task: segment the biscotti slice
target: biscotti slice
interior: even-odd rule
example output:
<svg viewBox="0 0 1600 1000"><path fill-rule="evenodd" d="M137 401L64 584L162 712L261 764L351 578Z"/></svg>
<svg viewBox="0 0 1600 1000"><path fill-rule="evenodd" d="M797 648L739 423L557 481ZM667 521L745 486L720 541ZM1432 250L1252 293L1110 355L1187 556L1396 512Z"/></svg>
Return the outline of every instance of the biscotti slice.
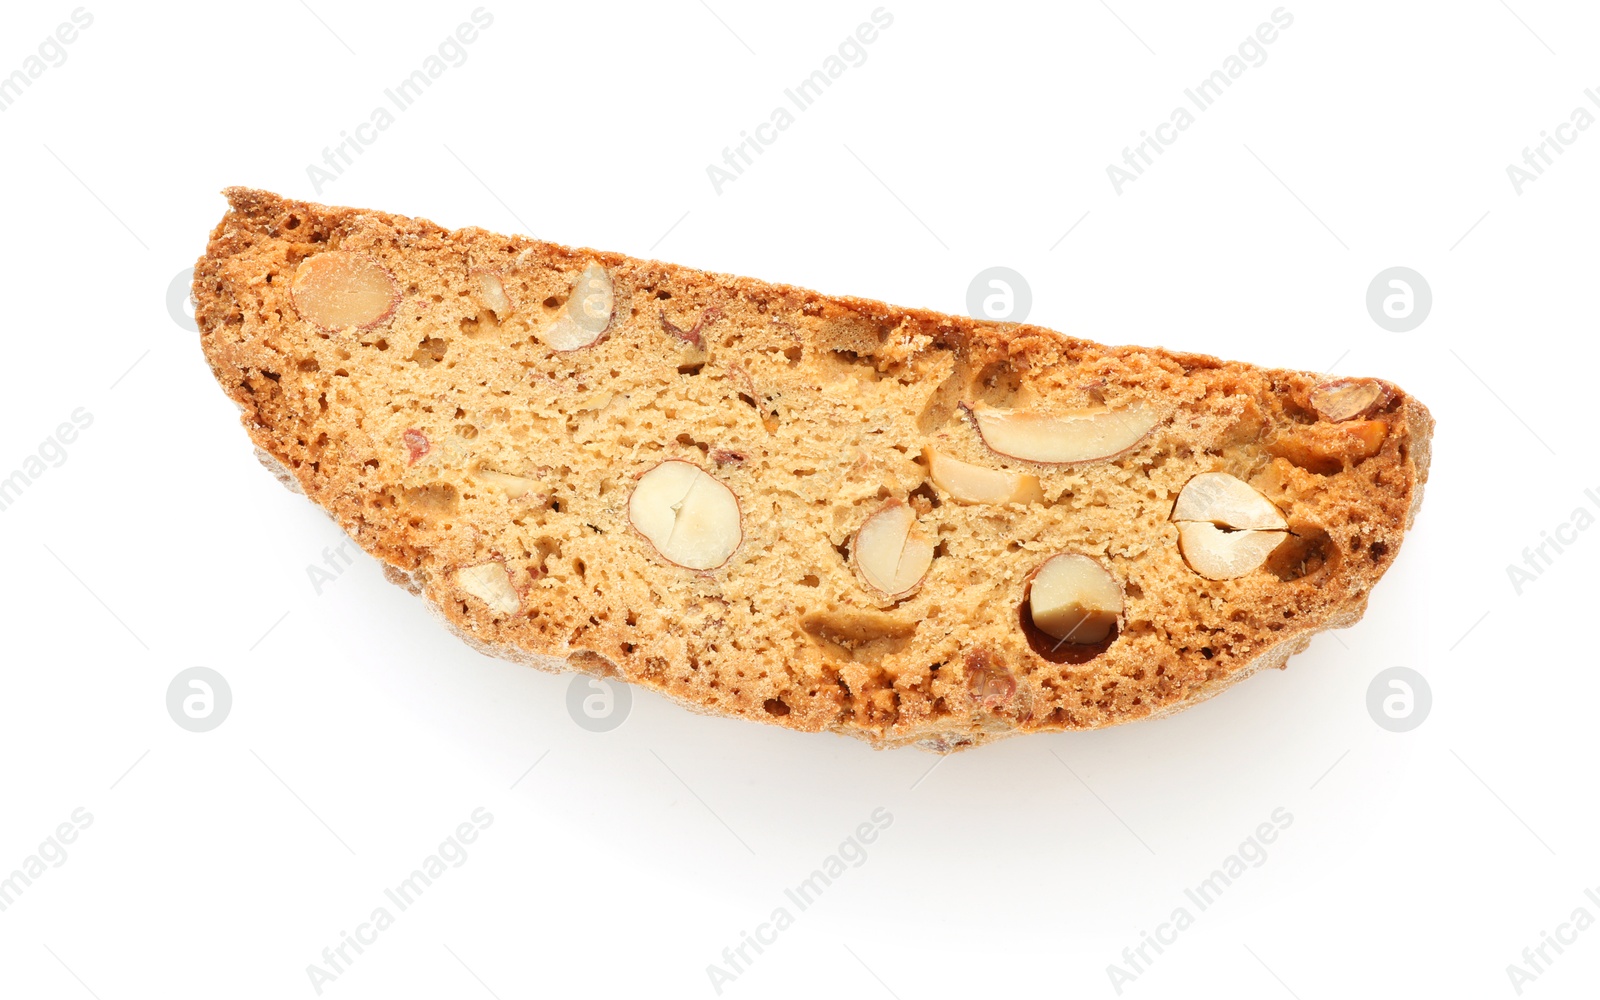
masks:
<svg viewBox="0 0 1600 1000"><path fill-rule="evenodd" d="M230 188L231 209L216 228L193 280L203 350L266 464L312 499L476 649L550 670L580 670L652 688L696 710L946 752L1021 732L1092 728L1168 714L1305 648L1314 632L1355 622L1419 508L1433 422L1422 405L1388 382L1275 370L1155 349L1106 347L1035 327L984 322L493 233Z"/></svg>

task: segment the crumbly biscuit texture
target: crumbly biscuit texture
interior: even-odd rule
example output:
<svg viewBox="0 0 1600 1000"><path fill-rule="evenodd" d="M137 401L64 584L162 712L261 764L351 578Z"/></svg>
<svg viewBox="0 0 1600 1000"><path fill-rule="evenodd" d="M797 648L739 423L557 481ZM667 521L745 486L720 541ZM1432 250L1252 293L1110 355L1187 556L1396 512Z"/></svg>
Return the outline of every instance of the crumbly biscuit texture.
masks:
<svg viewBox="0 0 1600 1000"><path fill-rule="evenodd" d="M202 349L266 466L321 507L476 649L551 670L580 670L652 688L695 710L946 753L1023 732L1101 727L1176 711L1304 648L1315 631L1352 624L1399 548L1421 500L1433 420L1419 402L1389 383L1262 368L1159 349L1108 347L1029 325L996 324L516 237L365 210L325 207L238 187L194 274Z"/></svg>

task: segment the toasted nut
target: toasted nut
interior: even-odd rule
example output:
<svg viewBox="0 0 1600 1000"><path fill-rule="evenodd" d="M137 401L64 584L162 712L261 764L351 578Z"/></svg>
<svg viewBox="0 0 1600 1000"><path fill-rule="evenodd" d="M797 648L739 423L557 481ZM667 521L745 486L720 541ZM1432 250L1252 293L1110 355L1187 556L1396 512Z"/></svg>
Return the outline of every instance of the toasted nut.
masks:
<svg viewBox="0 0 1600 1000"><path fill-rule="evenodd" d="M915 511L901 500L891 500L866 519L853 537L850 547L852 561L858 576L865 585L888 599L899 600L911 595L920 587L931 565L935 546L932 537L917 524Z"/></svg>
<svg viewBox="0 0 1600 1000"><path fill-rule="evenodd" d="M599 265L590 265L581 273L565 306L555 319L539 333L539 339L553 350L561 352L576 350L592 345L607 331L612 320L614 307L614 288L609 273Z"/></svg>
<svg viewBox="0 0 1600 1000"><path fill-rule="evenodd" d="M704 309L692 328L683 330L667 319L665 308L660 309L660 321L664 332L698 350L704 350L704 339L701 332L705 325L721 318L721 311L713 306Z"/></svg>
<svg viewBox="0 0 1600 1000"><path fill-rule="evenodd" d="M538 484L533 480L522 476L504 473L480 467L473 475L475 479L502 490L510 499L518 499L537 489Z"/></svg>
<svg viewBox="0 0 1600 1000"><path fill-rule="evenodd" d="M693 464L671 459L656 466L641 476L629 500L629 520L665 559L688 569L711 570L725 564L742 541L742 523L738 500L729 488Z"/></svg>
<svg viewBox="0 0 1600 1000"><path fill-rule="evenodd" d="M407 465L413 464L430 451L430 443L425 434L416 428L409 428L402 433L402 440L407 450L408 456Z"/></svg>
<svg viewBox="0 0 1600 1000"><path fill-rule="evenodd" d="M512 313L512 305L499 275L493 271L479 270L472 273L477 293L477 300L479 304L493 312L497 320L503 321Z"/></svg>
<svg viewBox="0 0 1600 1000"><path fill-rule="evenodd" d="M1350 422L1340 429L1344 432L1340 437L1350 446L1347 454L1357 458L1366 458L1376 453L1386 438L1389 427L1386 421L1374 419Z"/></svg>
<svg viewBox="0 0 1600 1000"><path fill-rule="evenodd" d="M1027 587L1027 599L1033 624L1050 636L1069 643L1092 644L1102 642L1117 625L1123 610L1123 595L1121 586L1102 565L1090 556L1076 553L1062 553L1049 558L1036 569Z"/></svg>
<svg viewBox="0 0 1600 1000"><path fill-rule="evenodd" d="M964 404L988 448L1001 455L1045 464L1065 464L1107 459L1128 451L1148 435L1158 421L1154 411L1140 404L1114 409L1102 406L1057 412L1023 411L997 409L980 404Z"/></svg>
<svg viewBox="0 0 1600 1000"><path fill-rule="evenodd" d="M1287 529L1287 522L1282 513L1272 502L1248 484L1227 473L1211 472L1193 476L1180 492L1171 515L1172 521L1207 521L1233 529Z"/></svg>
<svg viewBox="0 0 1600 1000"><path fill-rule="evenodd" d="M983 708L992 711L1006 707L1015 696L1017 689L1016 679L1004 662L995 654L986 649L981 648L967 652L964 664L968 691L973 701Z"/></svg>
<svg viewBox="0 0 1600 1000"><path fill-rule="evenodd" d="M1192 570L1203 577L1213 580L1226 580L1246 575L1261 566L1272 552L1288 537L1288 532L1250 529L1227 531L1209 521L1178 522L1180 552Z"/></svg>
<svg viewBox="0 0 1600 1000"><path fill-rule="evenodd" d="M1281 434L1268 447L1268 451L1312 472L1330 474L1341 471L1346 464L1355 465L1377 453L1387 436L1388 424L1380 419L1362 419L1329 424L1322 423L1298 426Z"/></svg>
<svg viewBox="0 0 1600 1000"><path fill-rule="evenodd" d="M330 332L350 328L367 329L386 321L392 316L400 300L398 286L387 270L369 256L341 251L329 251L308 258L300 262L291 284L290 293L295 309L302 318Z"/></svg>
<svg viewBox="0 0 1600 1000"><path fill-rule="evenodd" d="M521 598L513 585L510 573L504 563L496 560L462 568L454 574L455 583L460 589L483 602L492 611L502 615L516 614L521 605Z"/></svg>
<svg viewBox="0 0 1600 1000"><path fill-rule="evenodd" d="M1310 391L1310 399L1312 406L1323 419L1338 422L1367 416L1389 403L1393 397L1393 390L1381 381L1365 378L1336 379L1320 384Z"/></svg>
<svg viewBox="0 0 1600 1000"><path fill-rule="evenodd" d="M960 503L977 504L1038 503L1044 500L1038 476L986 468L961 461L928 448L923 451L932 481L953 499Z"/></svg>
<svg viewBox="0 0 1600 1000"><path fill-rule="evenodd" d="M1178 526L1180 553L1193 571L1210 580L1232 579L1254 571L1288 537L1287 522L1280 510L1250 485L1226 473L1214 472L1194 476L1179 494L1171 518Z"/></svg>

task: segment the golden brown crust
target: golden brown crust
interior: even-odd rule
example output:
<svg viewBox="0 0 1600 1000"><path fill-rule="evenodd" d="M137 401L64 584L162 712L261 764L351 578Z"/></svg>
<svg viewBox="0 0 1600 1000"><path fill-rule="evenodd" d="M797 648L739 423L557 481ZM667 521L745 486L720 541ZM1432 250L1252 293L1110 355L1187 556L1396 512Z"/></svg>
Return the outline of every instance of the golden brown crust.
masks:
<svg viewBox="0 0 1600 1000"><path fill-rule="evenodd" d="M1398 389L1358 426L1322 423L1309 398L1320 377L1153 349L1107 347L1026 325L995 324L468 229L449 231L424 220L288 200L237 187L195 273L196 314L207 359L258 449L447 623L478 649L543 668L627 677L696 710L946 752L1020 732L1098 727L1178 711L1305 647L1314 632L1355 622L1415 516L1427 473L1432 420L1424 406ZM671 458L691 460L734 490L745 512L745 540L725 566L699 574L668 564L626 521L627 494L642 471ZM1256 573L1223 582L1203 580L1184 565L1169 516L1176 491L1199 471L1225 471L1249 482L1284 511L1293 534ZM960 404L1013 405L1025 399L1066 407L1139 403L1159 409L1161 424L1124 455L1077 467L1042 466L996 456L975 433ZM1018 621L1021 582L1051 552L1073 550L1104 558L1126 591L1124 622L1110 647L1083 663L1052 663L1031 650ZM840 554L864 515L890 497L910 501L943 544L922 589L890 607L866 594ZM332 249L372 257L399 283L400 307L370 329L323 330L299 317L289 288L301 260ZM965 462L1038 475L1046 501L990 507L955 504L929 485L920 454L929 445ZM584 266L602 265L616 286L615 319L595 346L560 355L538 339ZM516 613L503 615L460 589L454 572L492 560L506 565ZM511 314L480 301L477 274L502 276ZM490 467L536 485L518 498L483 484Z"/></svg>

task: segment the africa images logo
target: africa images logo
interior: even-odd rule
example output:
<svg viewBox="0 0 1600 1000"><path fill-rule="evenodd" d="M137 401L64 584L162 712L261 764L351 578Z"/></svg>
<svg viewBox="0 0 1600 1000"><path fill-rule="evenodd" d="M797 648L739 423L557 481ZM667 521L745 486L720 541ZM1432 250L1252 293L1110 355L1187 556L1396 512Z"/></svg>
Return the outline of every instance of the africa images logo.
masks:
<svg viewBox="0 0 1600 1000"><path fill-rule="evenodd" d="M1193 86L1184 90L1184 96L1193 107L1179 105L1170 112L1169 120L1154 127L1153 132L1141 131L1141 140L1130 147L1124 147L1121 164L1107 164L1106 173L1116 193L1122 196L1126 185L1140 179L1156 159L1150 154L1160 155L1197 121L1195 111L1203 113L1210 109L1234 83L1250 69L1262 67L1268 59L1267 46L1279 39L1281 34L1294 24L1294 15L1283 6L1271 11L1270 22L1263 22L1237 46L1236 54L1227 56L1220 67Z"/></svg>

